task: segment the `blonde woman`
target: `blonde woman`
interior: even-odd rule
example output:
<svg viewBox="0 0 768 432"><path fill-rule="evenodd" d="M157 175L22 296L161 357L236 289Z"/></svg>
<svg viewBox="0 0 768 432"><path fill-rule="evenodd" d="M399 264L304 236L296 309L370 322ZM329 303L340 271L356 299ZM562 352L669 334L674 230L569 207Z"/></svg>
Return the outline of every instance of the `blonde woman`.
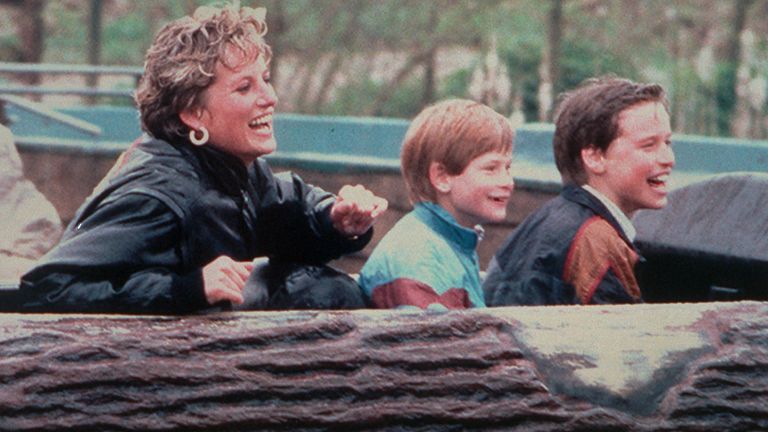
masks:
<svg viewBox="0 0 768 432"><path fill-rule="evenodd" d="M362 248L370 240L372 223L388 204L361 186L344 186L337 196L308 185L295 175L274 175L262 157L276 150L272 121L278 99L270 80L271 49L263 40L267 30L263 9L237 8L228 5L220 8L200 7L193 16L173 21L159 31L146 56L145 69L136 96L144 138L133 144L80 210L60 242L37 266L23 277L21 287L25 310L56 311L152 313L185 313L217 306L237 305L243 302L242 291L256 257L267 256L279 262L318 264ZM278 296L283 303L271 307L363 307L359 289L325 286L323 292L308 291Z"/></svg>

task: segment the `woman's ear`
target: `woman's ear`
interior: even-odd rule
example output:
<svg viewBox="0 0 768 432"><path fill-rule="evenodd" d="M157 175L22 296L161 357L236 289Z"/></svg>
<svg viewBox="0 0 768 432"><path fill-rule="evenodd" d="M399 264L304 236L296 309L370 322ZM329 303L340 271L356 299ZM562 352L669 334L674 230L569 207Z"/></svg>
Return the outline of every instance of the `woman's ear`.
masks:
<svg viewBox="0 0 768 432"><path fill-rule="evenodd" d="M581 157L584 167L588 174L600 175L605 172L605 163L604 152L595 146L589 146L581 150Z"/></svg>
<svg viewBox="0 0 768 432"><path fill-rule="evenodd" d="M430 163L429 172L429 178L430 182L437 193L448 193L451 189L451 177L442 163L434 161Z"/></svg>
<svg viewBox="0 0 768 432"><path fill-rule="evenodd" d="M179 117L182 122L188 127L193 130L198 130L204 125L202 121L203 114L202 113L202 109L197 107L188 107L183 110L179 113Z"/></svg>

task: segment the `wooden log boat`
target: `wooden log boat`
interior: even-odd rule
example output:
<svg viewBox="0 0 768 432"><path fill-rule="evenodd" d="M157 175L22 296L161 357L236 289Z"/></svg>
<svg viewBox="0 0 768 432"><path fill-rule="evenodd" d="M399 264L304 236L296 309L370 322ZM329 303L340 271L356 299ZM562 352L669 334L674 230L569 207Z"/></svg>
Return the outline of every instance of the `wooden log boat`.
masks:
<svg viewBox="0 0 768 432"><path fill-rule="evenodd" d="M500 308L441 313L417 313L393 310L338 312L251 312L179 317L146 317L0 314L0 423L1 431L211 431L431 430L578 431L768 431L768 303L744 302L618 306Z"/></svg>
<svg viewBox="0 0 768 432"><path fill-rule="evenodd" d="M390 310L330 311L238 312L177 317L152 316L0 314L0 431L60 430L185 431L194 430L501 430L524 431L768 431L768 305L764 302L705 302L617 306L500 308L441 313L427 313ZM276 170L293 169L310 182L335 191L343 183L363 183L390 200L393 209L378 229L380 235L409 208L398 174L397 149L408 122L400 120L323 118L283 115L275 121L281 151L270 157ZM135 114L131 109L103 108L61 111L51 124L61 130L46 136L43 119L23 120L30 112L20 105L10 111L26 172L67 221L138 131ZM766 199L751 189L768 169L768 143L681 137L675 148L678 156L677 195L684 197L715 189L730 190L745 178L741 203ZM518 130L515 169L520 175L508 222L491 227L480 251L483 263L515 224L560 190L549 147L550 125L530 125ZM677 204L671 197L670 214L637 215L646 244L670 248L695 245L688 237L670 238L680 220L702 221L712 227L723 221L699 206ZM735 177L727 184L700 182L714 173L752 171ZM355 272L370 248L340 265ZM763 223L767 218L753 206L739 216ZM757 273L756 289L746 293L765 293L765 273ZM652 255L654 266L664 262L664 254ZM731 237L720 233L718 244ZM107 136L112 130L126 136ZM682 280L680 290L693 282Z"/></svg>

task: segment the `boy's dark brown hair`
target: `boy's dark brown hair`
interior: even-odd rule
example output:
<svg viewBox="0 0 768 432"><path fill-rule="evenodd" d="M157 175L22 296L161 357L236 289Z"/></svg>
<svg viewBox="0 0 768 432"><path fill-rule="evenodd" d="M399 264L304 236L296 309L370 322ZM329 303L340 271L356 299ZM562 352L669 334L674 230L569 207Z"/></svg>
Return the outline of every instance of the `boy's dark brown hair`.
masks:
<svg viewBox="0 0 768 432"><path fill-rule="evenodd" d="M585 148L594 147L604 152L619 134L619 116L621 112L630 107L643 102L660 102L668 111L668 105L664 89L659 84L644 84L611 76L587 79L574 90L561 95L558 109L555 115L555 130L553 144L555 161L562 178L563 184L572 184L583 185L588 181L581 157L581 151Z"/></svg>
<svg viewBox="0 0 768 432"><path fill-rule="evenodd" d="M429 171L432 162L440 162L450 175L460 175L470 162L479 156L491 151L506 153L512 151L514 136L514 130L509 120L486 105L474 101L462 99L449 99L437 103L426 108L414 118L406 133L401 150L401 171L408 190L411 202L435 201L437 195L430 180Z"/></svg>

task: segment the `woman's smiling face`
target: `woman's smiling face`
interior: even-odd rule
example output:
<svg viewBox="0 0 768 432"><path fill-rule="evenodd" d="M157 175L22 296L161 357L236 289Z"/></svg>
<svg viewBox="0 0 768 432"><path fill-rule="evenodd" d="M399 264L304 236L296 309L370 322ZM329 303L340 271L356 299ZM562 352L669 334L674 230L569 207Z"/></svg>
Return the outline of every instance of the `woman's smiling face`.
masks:
<svg viewBox="0 0 768 432"><path fill-rule="evenodd" d="M246 59L240 50L230 47L226 52L225 62L216 65L214 82L202 93L201 107L197 109L198 126L192 125L196 130L201 126L206 127L210 135L209 144L241 159L247 166L259 157L273 152L277 147L273 131L273 116L278 99L270 80L270 71L261 54L254 60ZM232 68L225 65L237 65Z"/></svg>

